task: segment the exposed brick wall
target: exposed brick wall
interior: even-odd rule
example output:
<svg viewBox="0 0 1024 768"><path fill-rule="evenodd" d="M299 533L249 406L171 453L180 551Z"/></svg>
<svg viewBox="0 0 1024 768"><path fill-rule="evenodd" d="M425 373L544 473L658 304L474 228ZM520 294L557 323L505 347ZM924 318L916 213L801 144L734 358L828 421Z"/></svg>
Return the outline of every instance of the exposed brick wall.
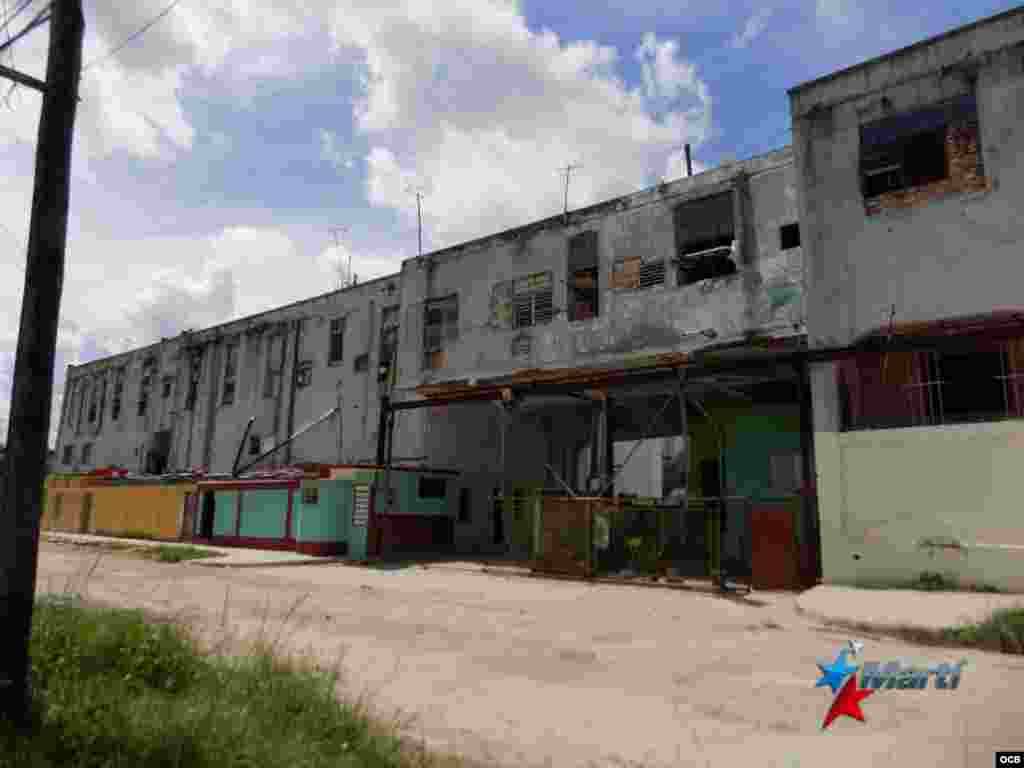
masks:
<svg viewBox="0 0 1024 768"><path fill-rule="evenodd" d="M886 209L903 209L918 206L930 200L947 196L985 190L987 186L979 143L979 127L976 123L951 126L947 129L945 145L949 174L947 178L927 185L891 192L865 200L865 211L868 216L875 215Z"/></svg>

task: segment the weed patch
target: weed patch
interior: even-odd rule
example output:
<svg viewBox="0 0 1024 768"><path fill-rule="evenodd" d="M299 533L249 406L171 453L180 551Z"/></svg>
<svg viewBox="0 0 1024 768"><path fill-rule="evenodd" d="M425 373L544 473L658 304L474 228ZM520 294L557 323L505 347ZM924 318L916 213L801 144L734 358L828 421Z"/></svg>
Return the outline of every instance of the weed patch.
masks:
<svg viewBox="0 0 1024 768"><path fill-rule="evenodd" d="M213 768L236 766L250 768L313 768L365 766L369 768L428 768L461 765L453 758L435 756L409 745L396 726L376 721L361 707L337 698L338 668L325 669L309 660L281 657L265 644L238 658L204 654L188 631L173 622L151 622L139 611L88 606L73 597L42 597L36 604L31 650L34 709L32 726L20 731L0 720L0 766L39 768L133 768L137 766Z"/></svg>

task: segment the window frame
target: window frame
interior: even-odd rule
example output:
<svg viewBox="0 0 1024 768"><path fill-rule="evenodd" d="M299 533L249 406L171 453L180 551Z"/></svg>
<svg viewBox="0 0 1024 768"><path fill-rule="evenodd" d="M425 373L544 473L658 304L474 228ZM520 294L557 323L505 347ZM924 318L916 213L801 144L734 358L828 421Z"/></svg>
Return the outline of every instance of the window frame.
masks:
<svg viewBox="0 0 1024 768"><path fill-rule="evenodd" d="M553 272L549 270L531 274L513 281L510 299L512 323L514 330L550 324L557 314L554 305L554 279Z"/></svg>
<svg viewBox="0 0 1024 768"><path fill-rule="evenodd" d="M68 466L72 465L74 462L74 451L75 447L74 444L67 444L63 446L62 464Z"/></svg>
<svg viewBox="0 0 1024 768"><path fill-rule="evenodd" d="M82 444L81 449L81 466L87 466L91 465L92 452L93 442L87 442Z"/></svg>
<svg viewBox="0 0 1024 768"><path fill-rule="evenodd" d="M681 202L673 208L674 259L677 269L677 283L680 287L699 283L711 279L719 279L737 274L740 266L736 257L737 225L735 210L735 188L725 190ZM714 221L714 215L728 210L727 221ZM698 277L690 277L695 272Z"/></svg>
<svg viewBox="0 0 1024 768"><path fill-rule="evenodd" d="M417 478L416 498L419 500L430 500L447 499L449 487L449 478L437 476L420 474ZM433 493L429 494L424 494L424 484L430 484L435 483L440 485L443 490L440 494Z"/></svg>
<svg viewBox="0 0 1024 768"><path fill-rule="evenodd" d="M439 353L447 351L448 347L459 340L459 305L457 292L445 296L427 300L424 304L424 334L423 343L424 367L428 369L435 369L440 367L433 364L432 357ZM430 312L437 312L439 316L439 322L434 323L430 322Z"/></svg>
<svg viewBox="0 0 1024 768"><path fill-rule="evenodd" d="M567 318L570 323L592 321L600 316L601 304L600 296L601 292L599 233L595 230L588 230L572 236L568 239L567 276ZM584 288L580 284L580 280L593 284ZM591 311L580 311L580 306Z"/></svg>
<svg viewBox="0 0 1024 768"><path fill-rule="evenodd" d="M801 234L799 221L785 224L779 227L779 250L784 252L798 248L802 246Z"/></svg>
<svg viewBox="0 0 1024 768"><path fill-rule="evenodd" d="M225 350L225 356L222 370L221 401L221 406L229 406L234 404L237 392L238 356L239 345L236 341L226 345Z"/></svg>
<svg viewBox="0 0 1024 768"><path fill-rule="evenodd" d="M344 362L344 339L347 327L347 316L341 315L330 319L328 331L328 366L335 366Z"/></svg>

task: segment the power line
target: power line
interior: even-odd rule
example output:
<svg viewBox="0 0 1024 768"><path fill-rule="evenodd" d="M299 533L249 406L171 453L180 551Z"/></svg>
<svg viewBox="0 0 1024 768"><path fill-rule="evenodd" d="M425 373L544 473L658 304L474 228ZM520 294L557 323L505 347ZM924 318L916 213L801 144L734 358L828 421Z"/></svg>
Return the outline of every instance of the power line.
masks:
<svg viewBox="0 0 1024 768"><path fill-rule="evenodd" d="M110 58L132 42L151 28L163 18L181 2L181 0L174 0L158 14L112 49L105 54L100 56L87 64L83 67L83 71L89 69Z"/></svg>
<svg viewBox="0 0 1024 768"><path fill-rule="evenodd" d="M3 31L8 31L10 24L35 0L23 0L20 6L16 7L9 15L5 13L5 17L2 27L0 27Z"/></svg>
<svg viewBox="0 0 1024 768"><path fill-rule="evenodd" d="M8 29L8 40L4 43L0 45L0 52L9 49L13 44L39 26L50 20L50 8L49 5L40 11L36 16L26 27L12 37Z"/></svg>

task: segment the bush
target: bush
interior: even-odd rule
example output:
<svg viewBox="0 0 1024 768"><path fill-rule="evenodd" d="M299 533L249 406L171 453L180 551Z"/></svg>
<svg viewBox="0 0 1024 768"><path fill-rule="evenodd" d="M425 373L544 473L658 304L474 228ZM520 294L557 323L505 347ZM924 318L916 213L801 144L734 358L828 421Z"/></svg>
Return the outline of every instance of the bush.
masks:
<svg viewBox="0 0 1024 768"><path fill-rule="evenodd" d="M1024 607L997 610L989 619L981 623L946 630L944 639L962 645L1007 653L1024 654Z"/></svg>

